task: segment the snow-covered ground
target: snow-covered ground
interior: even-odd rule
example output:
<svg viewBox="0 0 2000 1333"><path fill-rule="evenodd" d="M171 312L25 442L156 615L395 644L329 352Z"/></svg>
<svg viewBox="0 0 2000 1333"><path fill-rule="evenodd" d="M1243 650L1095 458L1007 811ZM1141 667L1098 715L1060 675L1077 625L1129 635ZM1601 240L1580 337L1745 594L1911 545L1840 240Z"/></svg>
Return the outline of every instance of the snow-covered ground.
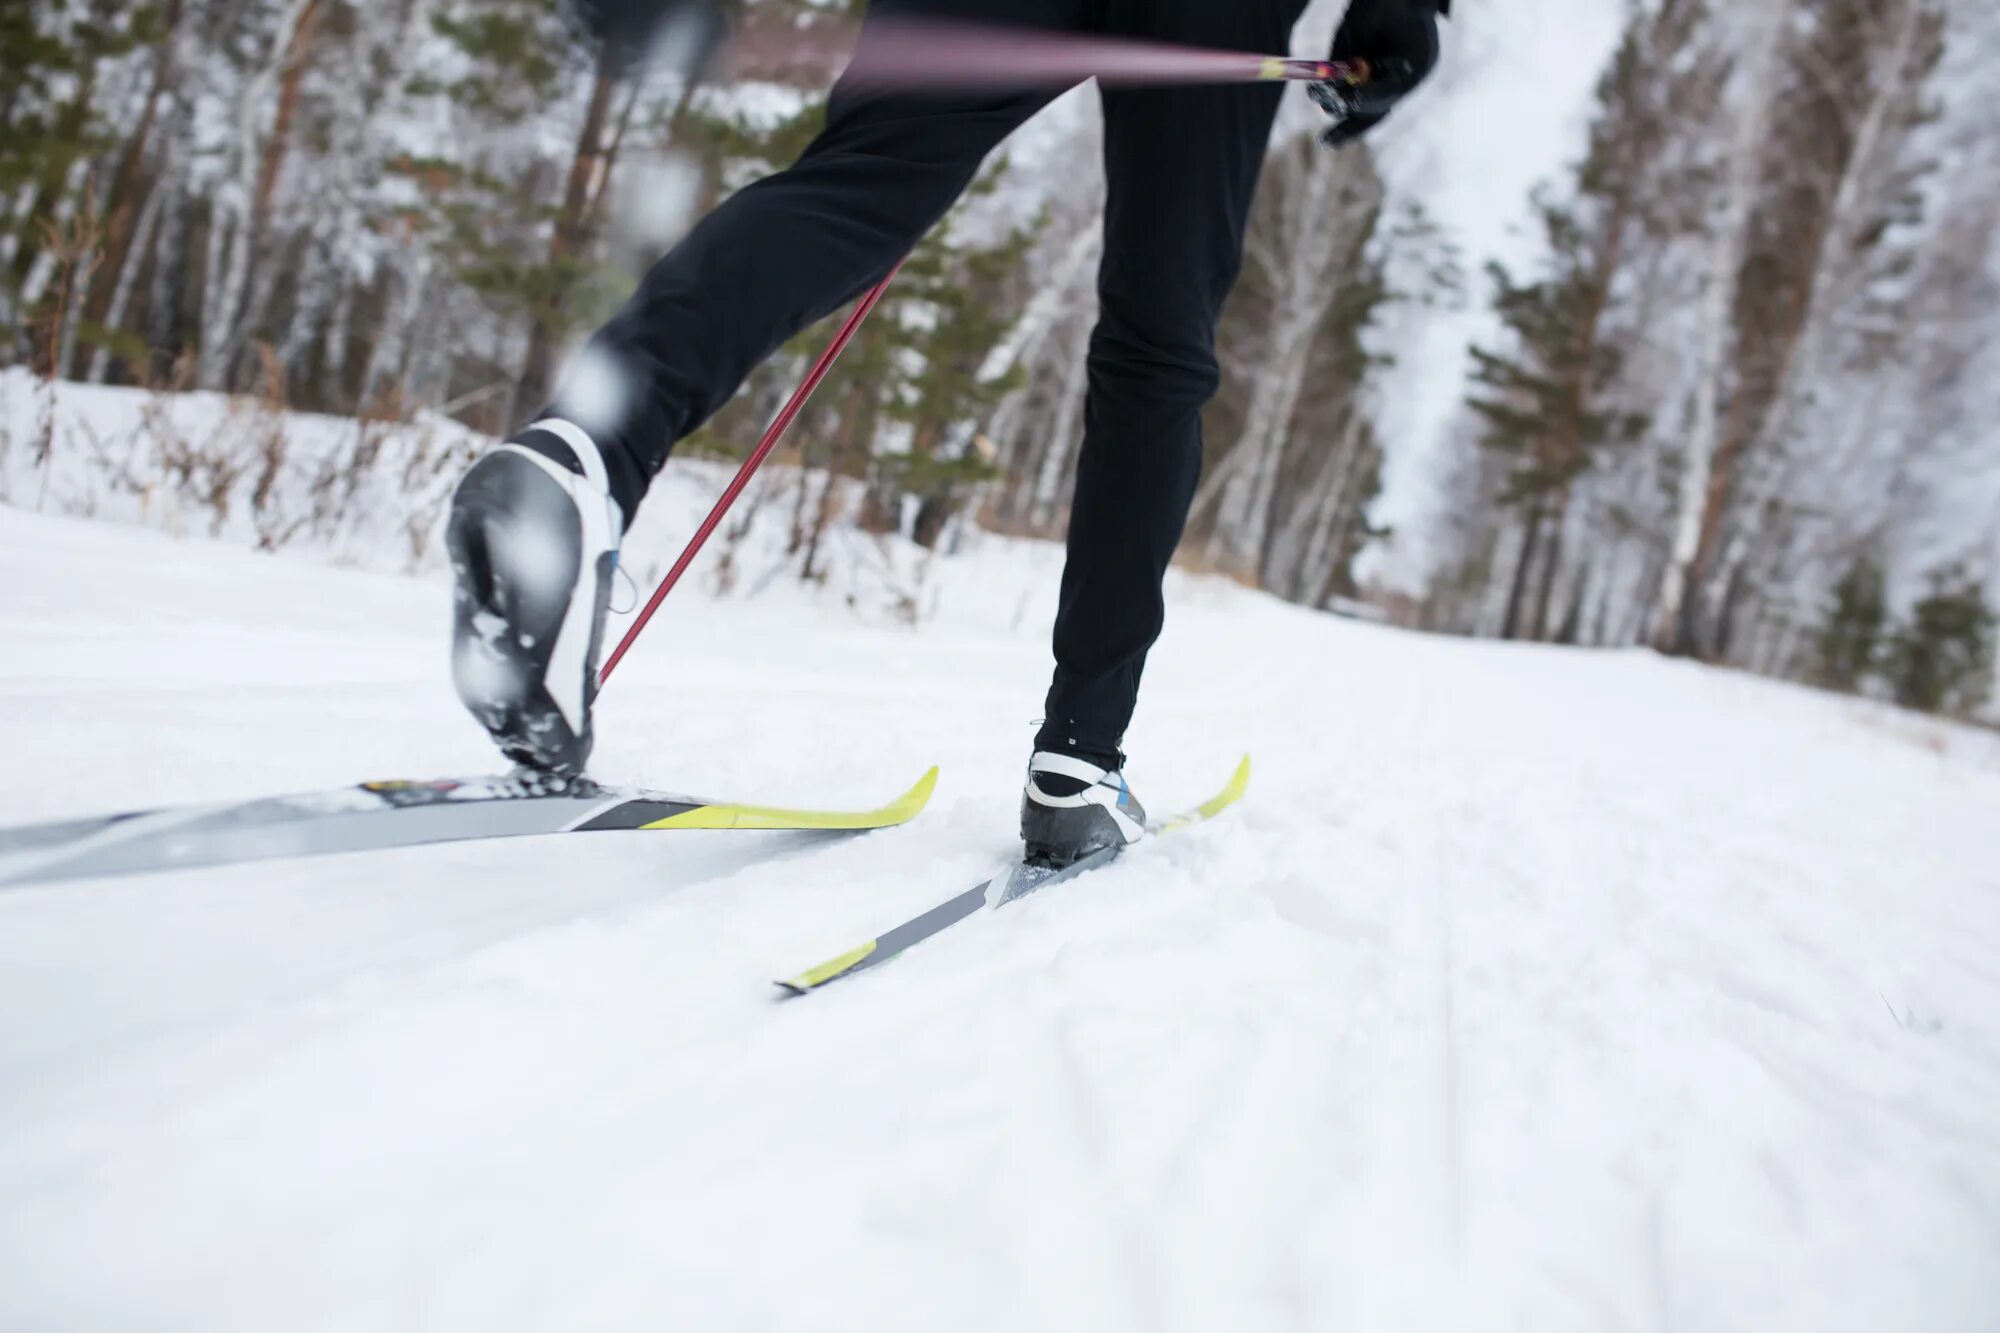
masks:
<svg viewBox="0 0 2000 1333"><path fill-rule="evenodd" d="M1991 1331L2000 1313L2000 759L1991 736L1660 659L1432 640L1311 615L1216 584L1183 582L1132 744L1138 790L1161 808L1202 796L1249 749L1257 778L1238 811L807 999L778 1005L769 984L974 881L1007 852L1020 766L1042 686L1053 550L992 541L950 573L941 613L919 630L863 622L832 599L676 597L604 699L600 775L761 799L841 802L890 795L933 761L945 769L934 809L910 827L837 843L779 844L777 835L623 835L409 851L0 893L0 1327L9 1330L744 1329ZM6 822L494 766L445 684L440 585L0 507L0 725Z"/></svg>

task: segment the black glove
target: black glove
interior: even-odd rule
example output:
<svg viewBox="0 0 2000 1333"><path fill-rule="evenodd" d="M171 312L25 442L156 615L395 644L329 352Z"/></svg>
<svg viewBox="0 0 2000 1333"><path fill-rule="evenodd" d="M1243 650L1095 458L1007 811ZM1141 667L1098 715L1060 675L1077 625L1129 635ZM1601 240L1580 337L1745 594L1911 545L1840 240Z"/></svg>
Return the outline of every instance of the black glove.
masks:
<svg viewBox="0 0 2000 1333"><path fill-rule="evenodd" d="M1434 69L1440 53L1439 15L1448 14L1450 0L1353 0L1333 41L1331 60L1366 63L1369 77L1358 83L1313 83L1308 92L1335 122L1320 139L1329 147L1337 147L1358 137L1379 124L1402 98L1415 89Z"/></svg>

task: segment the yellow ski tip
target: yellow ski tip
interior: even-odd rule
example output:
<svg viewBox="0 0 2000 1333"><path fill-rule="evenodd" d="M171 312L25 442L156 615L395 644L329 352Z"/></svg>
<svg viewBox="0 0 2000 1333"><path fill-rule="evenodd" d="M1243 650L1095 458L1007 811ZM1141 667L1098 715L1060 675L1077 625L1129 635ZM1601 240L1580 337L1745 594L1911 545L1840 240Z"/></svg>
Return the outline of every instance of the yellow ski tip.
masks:
<svg viewBox="0 0 2000 1333"><path fill-rule="evenodd" d="M778 985L795 995L805 993L839 977L862 963L877 950L877 941L871 940L865 944L806 971L793 978L779 981Z"/></svg>
<svg viewBox="0 0 2000 1333"><path fill-rule="evenodd" d="M934 765L890 808L901 813L900 823L912 819L927 806L933 794L940 775L940 767Z"/></svg>
<svg viewBox="0 0 2000 1333"><path fill-rule="evenodd" d="M1214 817L1235 804L1246 794L1251 774L1251 758L1246 754L1241 759L1228 783L1214 796L1193 810L1168 820L1155 831L1159 833L1173 832Z"/></svg>
<svg viewBox="0 0 2000 1333"><path fill-rule="evenodd" d="M648 829L825 830L865 830L891 827L909 822L928 805L941 771L935 765L901 796L874 811L836 812L725 804L703 806L643 826Z"/></svg>
<svg viewBox="0 0 2000 1333"><path fill-rule="evenodd" d="M1216 796L1198 808L1199 816L1204 819L1211 818L1241 800L1247 792L1251 774L1251 758L1247 754L1242 757L1229 782Z"/></svg>

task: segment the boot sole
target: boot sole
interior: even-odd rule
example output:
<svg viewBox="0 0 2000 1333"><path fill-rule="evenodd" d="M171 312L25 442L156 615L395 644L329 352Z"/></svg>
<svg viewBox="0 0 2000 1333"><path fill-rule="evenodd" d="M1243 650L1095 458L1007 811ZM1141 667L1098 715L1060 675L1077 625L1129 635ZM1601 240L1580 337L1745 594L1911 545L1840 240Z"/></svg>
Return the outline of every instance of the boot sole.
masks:
<svg viewBox="0 0 2000 1333"><path fill-rule="evenodd" d="M573 734L544 683L550 649L561 630L571 595L581 595L575 568L551 568L561 548L548 540L551 524L567 523L572 553L580 546L580 528L569 499L554 482L525 461L497 458L480 463L462 484L447 528L446 543L455 575L453 678L460 699L510 760L553 775L579 772L589 747ZM522 510L545 508L547 512L523 518Z"/></svg>

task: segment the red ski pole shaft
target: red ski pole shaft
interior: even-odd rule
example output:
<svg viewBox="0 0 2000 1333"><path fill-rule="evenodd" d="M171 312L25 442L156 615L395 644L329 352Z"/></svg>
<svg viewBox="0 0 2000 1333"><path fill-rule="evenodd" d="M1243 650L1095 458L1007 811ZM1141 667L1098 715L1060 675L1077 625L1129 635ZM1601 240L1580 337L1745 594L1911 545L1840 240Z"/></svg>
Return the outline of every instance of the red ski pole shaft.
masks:
<svg viewBox="0 0 2000 1333"><path fill-rule="evenodd" d="M903 261L899 260L886 276L861 299L776 417L635 619L601 669L597 684L600 691L722 520L822 382L899 271Z"/></svg>

